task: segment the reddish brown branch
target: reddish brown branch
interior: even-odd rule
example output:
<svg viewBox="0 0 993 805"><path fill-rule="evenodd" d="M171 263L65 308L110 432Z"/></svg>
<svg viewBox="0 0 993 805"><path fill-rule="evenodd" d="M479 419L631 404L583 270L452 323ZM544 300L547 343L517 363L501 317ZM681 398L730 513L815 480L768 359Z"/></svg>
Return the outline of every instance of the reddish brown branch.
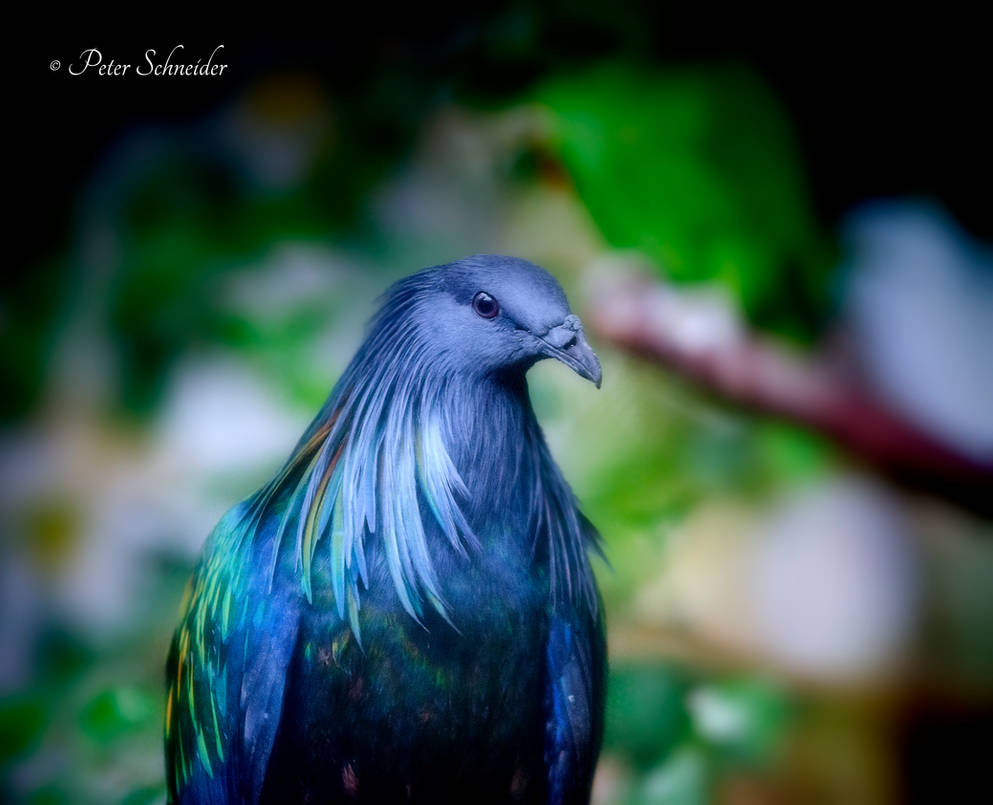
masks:
<svg viewBox="0 0 993 805"><path fill-rule="evenodd" d="M590 316L591 327L601 338L662 365L728 401L762 413L770 414L816 430L895 478L952 499L985 513L993 513L993 465L977 462L915 426L868 391L857 379L820 359L798 357L773 342L748 332L728 314L706 304L695 312L680 308L684 301L679 293L647 280L627 280L599 294Z"/></svg>

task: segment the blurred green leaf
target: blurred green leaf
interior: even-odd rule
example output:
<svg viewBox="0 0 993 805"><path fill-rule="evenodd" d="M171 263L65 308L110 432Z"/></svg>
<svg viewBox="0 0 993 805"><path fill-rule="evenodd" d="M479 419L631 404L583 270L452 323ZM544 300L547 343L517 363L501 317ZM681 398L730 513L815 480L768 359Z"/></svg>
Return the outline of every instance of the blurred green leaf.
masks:
<svg viewBox="0 0 993 805"><path fill-rule="evenodd" d="M134 687L117 687L102 692L96 696L83 708L80 718L81 727L86 735L93 741L99 744L107 744L145 726L157 713L155 706L147 692Z"/></svg>
<svg viewBox="0 0 993 805"><path fill-rule="evenodd" d="M727 66L661 71L638 70L616 63L548 81L538 89L536 99L553 111L554 145L574 179L576 188L606 239L615 248L639 250L654 260L669 279L682 282L718 281L735 294L747 315L757 324L792 337L809 338L826 317L830 303L829 271L832 261L812 215L794 142L784 113L763 83L744 67Z"/></svg>
<svg viewBox="0 0 993 805"><path fill-rule="evenodd" d="M776 685L758 678L742 678L702 684L689 695L688 703L695 731L707 745L719 749L727 759L762 764L771 760L779 747L789 722L790 709L787 697Z"/></svg>
<svg viewBox="0 0 993 805"><path fill-rule="evenodd" d="M706 755L700 747L687 745L682 747L665 762L644 777L634 799L636 805L662 803L669 805L704 805L710 801L710 770Z"/></svg>
<svg viewBox="0 0 993 805"><path fill-rule="evenodd" d="M165 803L166 795L165 785L159 785L147 786L136 790L125 796L120 805L150 805L153 803Z"/></svg>
<svg viewBox="0 0 993 805"><path fill-rule="evenodd" d="M647 769L656 764L690 734L691 724L685 705L685 697L689 682L683 673L666 666L652 665L648 666L628 666L612 669L608 686L608 695L605 745L614 751L623 753L635 763Z"/></svg>
<svg viewBox="0 0 993 805"><path fill-rule="evenodd" d="M24 754L36 746L48 720L48 714L45 699L40 690L27 693L0 700L0 767L5 766L8 761Z"/></svg>
<svg viewBox="0 0 993 805"><path fill-rule="evenodd" d="M63 787L56 784L45 787L33 792L28 796L27 801L30 805L68 805L74 802L74 800L70 793Z"/></svg>
<svg viewBox="0 0 993 805"><path fill-rule="evenodd" d="M760 464L775 485L802 483L823 472L833 459L834 453L830 445L819 435L792 424L767 419L756 424L756 462Z"/></svg>

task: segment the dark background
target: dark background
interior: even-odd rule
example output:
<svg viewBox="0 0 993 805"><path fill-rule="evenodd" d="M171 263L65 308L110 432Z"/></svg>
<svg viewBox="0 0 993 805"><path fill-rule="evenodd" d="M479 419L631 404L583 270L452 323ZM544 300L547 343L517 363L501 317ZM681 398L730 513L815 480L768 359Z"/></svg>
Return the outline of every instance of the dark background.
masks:
<svg viewBox="0 0 993 805"><path fill-rule="evenodd" d="M23 69L12 87L24 117L12 130L24 158L13 161L14 187L24 220L57 245L66 239L75 191L93 163L121 131L146 121L191 120L260 77L280 71L317 74L329 90L346 95L366 116L384 122L395 147L403 148L418 120L442 100L453 96L484 102L509 97L550 72L567 70L608 54L624 53L648 65L724 60L742 61L755 67L787 106L802 150L817 211L830 225L860 200L896 195L924 195L941 199L973 234L988 241L993 234L987 191L993 178L989 146L993 133L988 103L991 75L988 52L979 41L979 28L966 18L951 26L934 20L897 20L891 26L854 17L850 25L816 18L793 24L780 19L781 33L751 21L733 35L720 25L706 29L669 21L669 12L650 4L613 3L609 12L533 11L518 9L480 15L473 21L443 17L400 32L360 23L320 36L297 33L288 44L223 33L210 37L183 32L188 53L201 54L224 42L223 60L232 65L218 79L161 82L152 93L135 73L108 81L90 73L75 80L66 73L66 64L77 59L80 41L139 65L146 47L166 52L177 39L169 36L74 35L14 44ZM404 91L394 110L372 109L361 102L369 90L384 83ZM62 60L62 69L52 75L39 69L54 57ZM372 120L356 120L355 127L372 126Z"/></svg>

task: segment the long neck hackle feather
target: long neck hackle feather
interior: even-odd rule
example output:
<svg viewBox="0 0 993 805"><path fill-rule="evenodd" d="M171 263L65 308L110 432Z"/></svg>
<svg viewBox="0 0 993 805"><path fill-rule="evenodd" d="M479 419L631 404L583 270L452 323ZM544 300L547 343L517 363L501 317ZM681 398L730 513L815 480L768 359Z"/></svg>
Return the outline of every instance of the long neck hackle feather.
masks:
<svg viewBox="0 0 993 805"><path fill-rule="evenodd" d="M423 328L431 313L426 309L435 278L430 270L406 278L391 288L370 325L368 336L323 407L277 475L249 500L239 526L243 538L254 539L264 520L275 512L281 521L269 548L269 585L286 550L293 552L302 593L312 601L314 554L323 545L330 551L330 582L339 617L348 619L357 638L361 591L369 585L370 552L381 552L401 606L419 622L427 604L452 624L432 555L431 534L441 533L453 551L470 563L475 552L487 549L472 525L484 519L485 507L502 508L526 520L521 531L532 536L535 557L545 557L553 600L581 604L596 611L596 593L586 554L587 547L598 551L595 534L579 513L574 497L550 455L530 405L522 368L504 375L468 376L434 346Z"/></svg>

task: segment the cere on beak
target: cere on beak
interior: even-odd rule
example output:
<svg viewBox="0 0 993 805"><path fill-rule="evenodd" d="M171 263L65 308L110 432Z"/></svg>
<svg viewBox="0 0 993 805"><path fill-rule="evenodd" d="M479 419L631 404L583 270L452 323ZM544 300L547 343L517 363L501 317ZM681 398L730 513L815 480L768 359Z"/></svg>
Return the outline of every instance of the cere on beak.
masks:
<svg viewBox="0 0 993 805"><path fill-rule="evenodd" d="M596 387L600 388L602 377L602 371L598 358L585 339L583 328L578 316L571 314L561 324L552 328L540 338L544 346L544 354L560 361L571 368L579 375L593 382Z"/></svg>

